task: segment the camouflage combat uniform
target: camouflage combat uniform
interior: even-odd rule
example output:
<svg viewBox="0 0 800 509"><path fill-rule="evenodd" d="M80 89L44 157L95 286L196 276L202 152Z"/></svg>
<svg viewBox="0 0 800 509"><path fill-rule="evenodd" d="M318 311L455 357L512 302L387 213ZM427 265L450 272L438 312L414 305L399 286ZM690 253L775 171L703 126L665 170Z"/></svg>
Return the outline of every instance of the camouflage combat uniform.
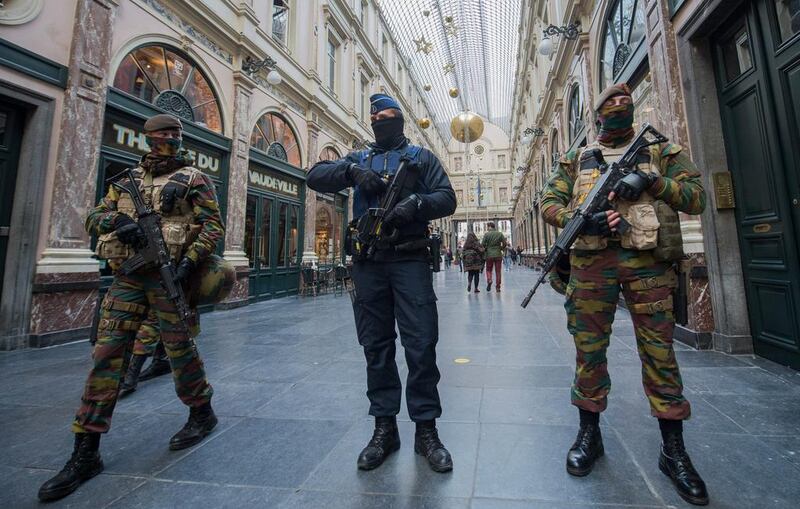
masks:
<svg viewBox="0 0 800 509"><path fill-rule="evenodd" d="M581 236L575 244L570 257L571 275L566 289L568 328L574 338L577 351L576 372L572 389L572 403L585 411L600 412L606 408L610 384L606 356L615 311L621 288L632 317L642 369L643 384L654 416L664 419L679 420L690 417L690 405L683 395L682 381L672 345L674 324L672 293L678 281L672 262L657 260L654 254L659 224L652 207L647 207L661 201L673 209L690 214L699 214L705 209L706 200L699 173L693 163L677 144L664 144L651 147L648 156L640 158L639 169L661 175L636 203L622 202L616 204L619 211L632 225L632 233L622 236L615 234L610 238ZM598 170L582 163L581 154L592 148L601 148L608 163L615 161L627 147L611 149L594 144L581 151L572 151L563 158L545 187L542 202L542 217L550 224L563 229L575 210L585 198L599 174Z"/></svg>
<svg viewBox="0 0 800 509"><path fill-rule="evenodd" d="M206 378L203 364L185 325L178 320L174 305L165 295L157 269L146 267L127 277L117 273L103 302L97 342L93 351L94 366L87 380L81 404L72 426L74 432L106 432L109 428L121 378L125 371L135 336L145 321L143 334L159 334L151 317L147 319L148 309L157 318L160 335L171 363L176 391L183 403L192 407L200 407L210 401L213 391ZM134 174L145 199L162 215L162 231L171 256L177 261L185 256L199 264L211 255L222 240L224 232L214 185L198 170L185 164L166 167L162 164L154 164L146 155ZM135 218L130 197L112 187L99 205L90 212L86 222L87 232L100 236L97 253L115 267L134 252L116 239L113 226L120 211ZM160 191L170 181L182 184L187 189L170 214L161 211Z"/></svg>

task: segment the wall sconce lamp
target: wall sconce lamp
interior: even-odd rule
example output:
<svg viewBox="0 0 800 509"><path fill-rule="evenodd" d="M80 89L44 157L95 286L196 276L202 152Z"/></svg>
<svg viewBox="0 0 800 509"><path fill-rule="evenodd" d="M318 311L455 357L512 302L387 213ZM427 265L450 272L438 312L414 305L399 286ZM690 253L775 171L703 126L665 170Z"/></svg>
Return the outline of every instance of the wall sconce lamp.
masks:
<svg viewBox="0 0 800 509"><path fill-rule="evenodd" d="M269 70L266 79L269 84L275 86L279 85L282 81L282 77L276 68L277 62L269 56L267 56L261 61L256 60L249 56L248 55L242 63L242 70L250 75L254 75L265 68Z"/></svg>
<svg viewBox="0 0 800 509"><path fill-rule="evenodd" d="M544 130L541 128L533 128L527 127L523 132L524 135L521 141L523 144L527 145L531 143L535 137L538 137L544 135Z"/></svg>
<svg viewBox="0 0 800 509"><path fill-rule="evenodd" d="M578 38L580 34L580 21L576 21L575 23L563 26L558 26L550 25L543 30L544 37L539 46L539 53L544 56L549 56L553 53L554 49L553 43L550 37L556 37L561 36L568 40L574 40Z"/></svg>

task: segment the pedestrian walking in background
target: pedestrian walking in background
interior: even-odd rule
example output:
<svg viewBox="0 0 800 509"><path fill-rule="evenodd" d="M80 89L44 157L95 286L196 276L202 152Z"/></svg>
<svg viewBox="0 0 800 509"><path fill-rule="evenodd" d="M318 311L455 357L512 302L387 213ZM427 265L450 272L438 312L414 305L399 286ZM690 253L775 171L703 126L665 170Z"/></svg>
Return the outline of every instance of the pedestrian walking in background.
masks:
<svg viewBox="0 0 800 509"><path fill-rule="evenodd" d="M455 261L456 263L459 267L459 271L463 273L463 250L462 246L457 246L457 248L455 254Z"/></svg>
<svg viewBox="0 0 800 509"><path fill-rule="evenodd" d="M479 293L479 275L484 266L485 258L485 249L478 240L477 236L473 233L469 233L463 247L462 258L464 270L468 271L468 292L472 291L474 283L474 293Z"/></svg>
<svg viewBox="0 0 800 509"><path fill-rule="evenodd" d="M517 264L517 259L518 255L517 251L513 248L509 248L509 253L511 260L511 264L512 266L516 264Z"/></svg>
<svg viewBox="0 0 800 509"><path fill-rule="evenodd" d="M518 262L519 265L522 265L523 260L522 258L523 248L522 246L518 246L516 250Z"/></svg>
<svg viewBox="0 0 800 509"><path fill-rule="evenodd" d="M445 254L445 264L447 270L451 267L453 259L453 254L452 249L448 247Z"/></svg>
<svg viewBox="0 0 800 509"><path fill-rule="evenodd" d="M484 235L481 243L486 251L486 265L487 291L490 291L493 283L492 274L494 268L496 281L496 292L500 292L502 280L501 276L503 255L507 244L505 237L502 232L495 230L495 222L487 222L487 231Z"/></svg>

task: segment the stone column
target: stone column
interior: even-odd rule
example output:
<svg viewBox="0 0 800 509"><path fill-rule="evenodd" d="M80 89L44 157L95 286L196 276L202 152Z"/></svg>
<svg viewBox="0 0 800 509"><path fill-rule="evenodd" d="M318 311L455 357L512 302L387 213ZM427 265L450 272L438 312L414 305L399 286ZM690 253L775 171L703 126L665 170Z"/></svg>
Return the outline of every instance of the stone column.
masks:
<svg viewBox="0 0 800 509"><path fill-rule="evenodd" d="M221 307L234 307L247 304L249 293L249 261L244 250L244 239L248 180L249 142L252 128L251 115L252 90L256 85L255 81L241 71L234 71L234 104L232 145L228 179L225 248L224 257L236 267L237 278L236 283L228 298L221 303Z"/></svg>
<svg viewBox="0 0 800 509"><path fill-rule="evenodd" d="M78 0L69 61L69 76L65 96L52 195L46 198L53 204L48 221L48 231L45 248L37 265L31 311L31 346L44 346L85 336L91 324L98 295L99 281L98 263L92 256L89 237L84 228L87 210L94 206L99 155L108 82L110 74L111 51L115 12L119 0Z"/></svg>
<svg viewBox="0 0 800 509"><path fill-rule="evenodd" d="M302 259L302 264L316 264L319 258L315 250L316 217L317 207L316 192L307 187L306 191L304 241L304 249ZM310 161L315 161L318 156L318 140L320 128L318 124L312 120L308 120L308 150L309 168L313 165Z"/></svg>

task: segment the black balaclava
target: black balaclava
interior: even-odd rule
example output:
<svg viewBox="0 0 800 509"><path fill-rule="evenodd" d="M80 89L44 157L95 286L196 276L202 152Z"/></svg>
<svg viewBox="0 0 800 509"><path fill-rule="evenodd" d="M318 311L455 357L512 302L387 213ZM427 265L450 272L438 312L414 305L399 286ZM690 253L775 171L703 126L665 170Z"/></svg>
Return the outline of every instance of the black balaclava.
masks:
<svg viewBox="0 0 800 509"><path fill-rule="evenodd" d="M386 118L374 121L371 125L374 133L376 146L385 150L390 150L395 148L402 144L405 140L404 131L404 119L402 115L394 117Z"/></svg>

